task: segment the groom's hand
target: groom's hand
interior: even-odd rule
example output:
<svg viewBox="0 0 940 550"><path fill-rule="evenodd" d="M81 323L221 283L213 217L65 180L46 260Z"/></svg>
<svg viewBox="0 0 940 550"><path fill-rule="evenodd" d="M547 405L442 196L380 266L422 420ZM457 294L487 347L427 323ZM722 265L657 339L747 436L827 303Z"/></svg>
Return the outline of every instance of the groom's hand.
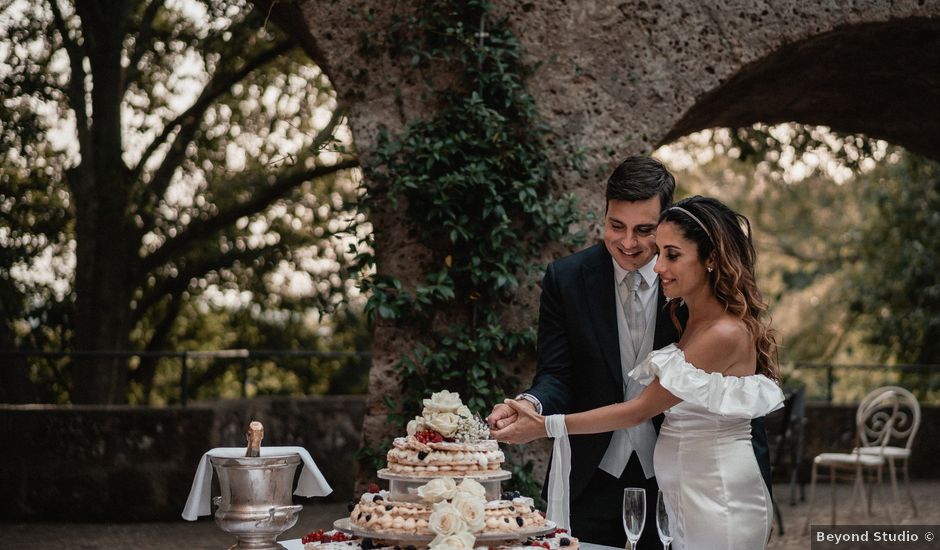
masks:
<svg viewBox="0 0 940 550"><path fill-rule="evenodd" d="M491 430L500 430L514 423L518 418L518 414L515 409L504 403L501 403L494 406L490 415L485 419ZM529 407L534 412L534 405L529 401L520 399L513 402Z"/></svg>
<svg viewBox="0 0 940 550"><path fill-rule="evenodd" d="M545 417L535 412L534 407L530 402L523 400L514 400L506 399L505 404L512 409L515 414L515 420L504 428L491 432L492 437L501 442L517 444L527 443L535 439L547 437L545 422Z"/></svg>

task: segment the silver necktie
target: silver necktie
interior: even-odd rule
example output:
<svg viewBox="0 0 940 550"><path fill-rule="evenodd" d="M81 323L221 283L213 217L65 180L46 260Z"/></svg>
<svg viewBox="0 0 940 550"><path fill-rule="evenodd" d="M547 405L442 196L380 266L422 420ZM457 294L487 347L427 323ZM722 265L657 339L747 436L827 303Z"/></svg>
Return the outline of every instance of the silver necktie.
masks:
<svg viewBox="0 0 940 550"><path fill-rule="evenodd" d="M627 320L630 334L633 344L634 352L639 355L646 329L646 315L638 292L644 280L640 273L635 271L628 272L624 280L628 294L623 305Z"/></svg>

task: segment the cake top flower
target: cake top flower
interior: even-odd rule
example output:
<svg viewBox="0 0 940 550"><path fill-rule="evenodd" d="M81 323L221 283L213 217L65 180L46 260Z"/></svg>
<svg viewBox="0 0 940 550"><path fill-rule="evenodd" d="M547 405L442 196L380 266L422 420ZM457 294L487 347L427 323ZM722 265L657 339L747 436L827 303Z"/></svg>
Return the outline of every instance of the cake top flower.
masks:
<svg viewBox="0 0 940 550"><path fill-rule="evenodd" d="M423 400L424 409L421 414L407 424L407 434L411 436L430 431L441 435L444 440L466 443L478 442L489 438L490 434L488 426L479 416L474 415L462 402L458 393L444 390L432 394L431 398Z"/></svg>
<svg viewBox="0 0 940 550"><path fill-rule="evenodd" d="M457 413L461 407L465 408L458 393L445 390L433 393L430 399L424 399L423 402L425 415L429 412L446 413Z"/></svg>

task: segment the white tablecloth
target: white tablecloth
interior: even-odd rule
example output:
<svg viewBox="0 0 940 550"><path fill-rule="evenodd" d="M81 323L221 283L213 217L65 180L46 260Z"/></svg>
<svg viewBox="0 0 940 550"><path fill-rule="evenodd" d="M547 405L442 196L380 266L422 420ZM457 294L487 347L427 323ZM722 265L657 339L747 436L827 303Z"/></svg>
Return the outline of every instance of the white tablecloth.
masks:
<svg viewBox="0 0 940 550"><path fill-rule="evenodd" d="M581 543L578 547L582 550L624 550L621 548L601 545L589 543ZM281 544L288 550L303 550L303 544L301 543L301 539L290 539L292 540L278 541Z"/></svg>

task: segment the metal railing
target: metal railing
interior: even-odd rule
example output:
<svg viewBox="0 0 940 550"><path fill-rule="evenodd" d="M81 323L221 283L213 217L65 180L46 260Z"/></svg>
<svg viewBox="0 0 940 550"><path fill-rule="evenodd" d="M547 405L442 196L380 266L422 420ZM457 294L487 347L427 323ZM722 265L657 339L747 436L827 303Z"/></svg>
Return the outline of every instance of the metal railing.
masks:
<svg viewBox="0 0 940 550"><path fill-rule="evenodd" d="M17 357L26 359L35 358L58 359L131 358L177 359L180 365L179 378L179 404L185 407L188 402L191 389L190 384L190 376L192 372L192 360L207 360L228 359L238 363L242 397L247 397L249 381L249 372L252 362L276 358L295 358L323 360L341 359L363 361L371 361L371 353L362 351L330 351L284 350L226 349L224 350L191 351L46 351L0 350L0 369L6 362L1 359Z"/></svg>
<svg viewBox="0 0 940 550"><path fill-rule="evenodd" d="M898 385L908 388L924 403L940 404L940 365L932 364L908 365L796 363L782 365L784 384L805 386L808 400L841 403L855 402L873 388L882 385ZM371 361L371 353L363 351L337 351L227 349L204 351L68 351L57 352L13 350L0 350L0 369L6 362L1 360L6 357L18 357L27 359L98 358L138 358L175 359L179 361L179 403L186 407L191 391L192 362L198 360L229 360L238 363L242 397L248 395L249 370L253 362L276 358L301 358L321 360Z"/></svg>
<svg viewBox="0 0 940 550"><path fill-rule="evenodd" d="M782 372L785 384L805 386L808 400L832 403L856 403L871 390L877 387L887 385L897 385L909 389L922 403L940 404L940 365L934 364L846 364L796 363L782 366Z"/></svg>

